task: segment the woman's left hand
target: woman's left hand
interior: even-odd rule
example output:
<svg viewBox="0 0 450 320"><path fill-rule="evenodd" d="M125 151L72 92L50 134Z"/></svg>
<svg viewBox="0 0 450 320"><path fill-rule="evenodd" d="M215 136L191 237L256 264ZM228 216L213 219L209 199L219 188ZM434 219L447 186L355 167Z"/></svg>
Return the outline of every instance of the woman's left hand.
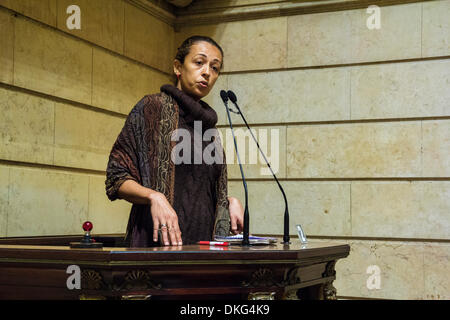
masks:
<svg viewBox="0 0 450 320"><path fill-rule="evenodd" d="M232 197L228 197L229 203L229 211L231 223L231 230L235 235L240 233L243 231L244 211L243 207L240 201L236 198Z"/></svg>

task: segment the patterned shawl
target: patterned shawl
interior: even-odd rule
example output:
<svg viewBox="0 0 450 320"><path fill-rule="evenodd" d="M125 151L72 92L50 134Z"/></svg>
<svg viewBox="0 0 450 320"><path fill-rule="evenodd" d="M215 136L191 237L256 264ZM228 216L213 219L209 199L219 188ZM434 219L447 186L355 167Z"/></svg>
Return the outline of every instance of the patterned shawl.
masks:
<svg viewBox="0 0 450 320"><path fill-rule="evenodd" d="M174 197L175 165L171 159L171 151L177 142L171 140L172 133L178 128L179 107L177 101L169 94L162 92L157 94L147 95L138 102L128 116L124 126L112 148L106 172L106 193L109 199L113 201L119 198L118 191L123 182L127 180L133 180L142 185L164 194L169 202L173 206ZM133 204L128 222L126 239L132 247L155 245L152 241L153 235L153 224L149 205ZM217 200L213 235L227 236L230 231L230 219L228 210L227 189L227 168L225 160L225 153L223 153L224 164L219 178L216 184ZM202 106L211 108L205 103L201 101Z"/></svg>

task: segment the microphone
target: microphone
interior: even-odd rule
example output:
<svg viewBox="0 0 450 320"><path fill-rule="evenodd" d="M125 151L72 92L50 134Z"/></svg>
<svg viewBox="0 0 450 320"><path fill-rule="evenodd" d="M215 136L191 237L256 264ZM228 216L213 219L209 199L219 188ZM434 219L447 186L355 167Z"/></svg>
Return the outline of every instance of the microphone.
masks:
<svg viewBox="0 0 450 320"><path fill-rule="evenodd" d="M228 99L228 95L226 91L222 90L220 91L220 95L226 107L228 108L228 107L227 103L229 98Z"/></svg>
<svg viewBox="0 0 450 320"><path fill-rule="evenodd" d="M229 90L227 94L230 101L234 104L238 111L237 113L240 114L246 126L250 132L252 137L256 144L258 149L263 156L265 161L280 189L284 199L285 203L284 223L284 227L283 244L290 244L289 226L289 219L288 202L284 191L282 187L272 169L267 159L259 145L259 144L248 124L237 103L237 98L233 91Z"/></svg>
<svg viewBox="0 0 450 320"><path fill-rule="evenodd" d="M244 187L245 195L244 223L244 232L242 244L244 246L250 246L249 235L249 221L248 198L248 191L246 182L239 154L236 140L232 123L230 114L230 110L228 106L228 93L221 89L220 94L226 108L230 127L232 132L234 143L235 148L239 165Z"/></svg>

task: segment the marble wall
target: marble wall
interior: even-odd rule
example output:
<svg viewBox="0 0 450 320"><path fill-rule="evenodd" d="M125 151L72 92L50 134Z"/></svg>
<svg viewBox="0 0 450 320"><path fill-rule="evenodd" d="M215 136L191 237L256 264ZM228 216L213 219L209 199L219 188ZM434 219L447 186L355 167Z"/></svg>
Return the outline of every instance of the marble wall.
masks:
<svg viewBox="0 0 450 320"><path fill-rule="evenodd" d="M207 101L217 107L225 145L234 143L226 135L228 119L219 95L220 89L232 89L236 94L241 108L258 137L261 132L278 131L279 148L267 148L279 152L277 173L288 196L291 219L290 233L296 243L295 224L300 223L312 241L335 241L351 244L351 255L336 266L338 278L335 284L339 296L345 298L416 299L448 299L448 279L445 269L449 262L450 219L450 153L450 86L450 0L421 2L380 7L381 29L370 30L366 23L369 16L365 8L348 10L183 27L175 36L178 41L191 34L202 33L212 36L222 45L225 52L225 71ZM275 182L270 182L270 176L261 173L262 159L250 165L248 156L244 167L248 177L250 220L250 231L255 234L282 235L284 206L282 197ZM235 158L229 169L230 179L229 194L245 199L239 170ZM377 265L381 273L381 287L369 289L367 267ZM248 136L239 117L232 114L234 126L242 130L242 136Z"/></svg>
<svg viewBox="0 0 450 320"><path fill-rule="evenodd" d="M174 35L173 27L125 1L119 0L78 1L52 0L46 1L22 0L18 1L0 0L0 233L0 237L81 234L81 223L89 218L94 224L94 233L124 233L131 205L125 201L110 202L105 195L105 171L110 150L131 108L145 95L158 91L161 85L170 81L171 60ZM66 13L67 6L77 4L81 10L81 30L68 30L66 21L70 14Z"/></svg>
<svg viewBox="0 0 450 320"><path fill-rule="evenodd" d="M170 81L171 58L177 45L189 35L204 34L214 37L225 50L224 69L213 91L206 99L218 112L220 130L229 161L229 194L244 199L239 169L233 154L227 116L219 96L220 89L232 89L237 95L240 106L258 138L264 140L268 158L285 189L290 204L292 240L296 242L294 224L301 223L311 241L343 242L351 244L351 255L336 265L338 296L344 298L449 299L447 273L450 233L450 104L450 0L421 2L381 7L381 29L369 30L366 23L369 14L363 9L292 15L182 27L178 30L125 0L45 0L0 0L0 237L80 233L81 222L89 218L94 224L94 233L124 233L130 207L126 201L109 202L104 193L104 174L110 149L129 111L143 95L158 91L160 85ZM282 236L283 199L264 167L263 160L251 147L251 139L237 115L231 114L243 138L240 147L247 151L245 168L250 194L251 233ZM68 30L66 7L71 4L80 5L82 17L82 30ZM374 264L380 269L381 288L369 290L367 269ZM227 0L227 7L270 6L271 0ZM219 1L209 1L211 9L222 6Z"/></svg>

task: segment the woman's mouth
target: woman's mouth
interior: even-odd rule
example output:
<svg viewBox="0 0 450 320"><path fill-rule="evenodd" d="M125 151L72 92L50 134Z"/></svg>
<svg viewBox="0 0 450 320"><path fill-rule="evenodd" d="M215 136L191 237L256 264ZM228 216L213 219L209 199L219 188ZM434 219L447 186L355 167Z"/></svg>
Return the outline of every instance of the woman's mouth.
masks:
<svg viewBox="0 0 450 320"><path fill-rule="evenodd" d="M199 85L204 88L207 88L208 87L208 83L206 81L203 81L199 82Z"/></svg>

